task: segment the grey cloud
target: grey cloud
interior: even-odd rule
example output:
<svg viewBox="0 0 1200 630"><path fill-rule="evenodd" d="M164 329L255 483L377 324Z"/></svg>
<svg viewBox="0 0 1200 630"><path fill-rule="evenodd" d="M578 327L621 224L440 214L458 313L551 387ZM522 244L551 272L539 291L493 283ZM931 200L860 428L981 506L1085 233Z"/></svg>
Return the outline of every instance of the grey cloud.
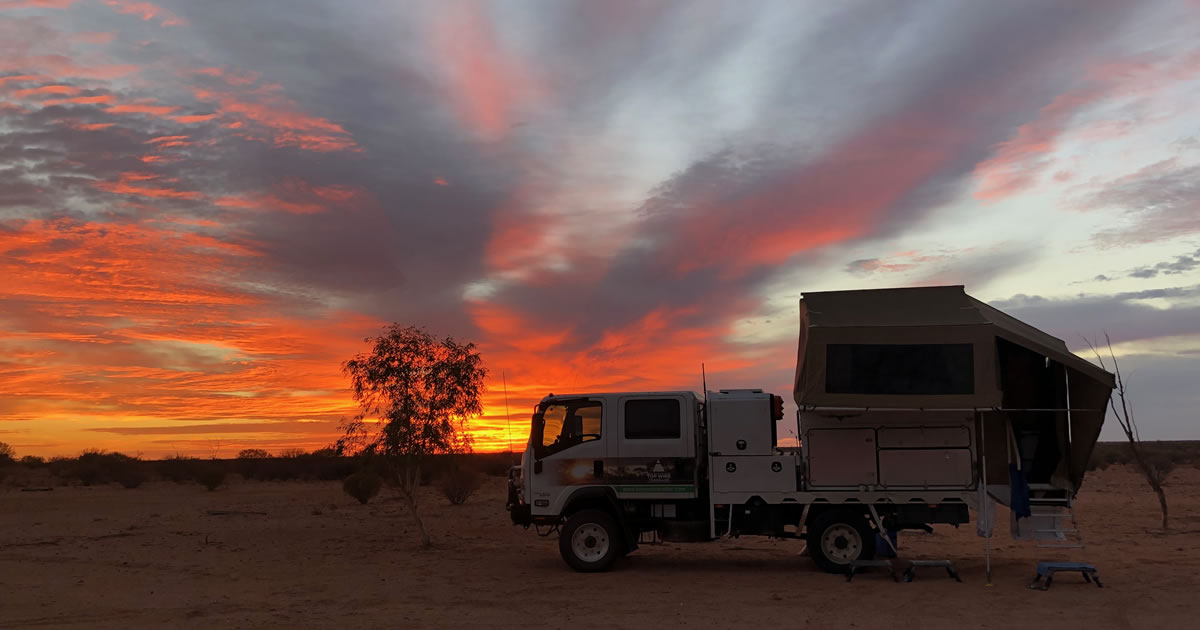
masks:
<svg viewBox="0 0 1200 630"><path fill-rule="evenodd" d="M880 261L878 258L871 258L869 259L860 259L852 261L846 265L846 270L852 273L862 274L871 272L878 268Z"/></svg>
<svg viewBox="0 0 1200 630"><path fill-rule="evenodd" d="M1071 298L1047 298L1040 296L1017 295L1005 300L996 301L991 304L1064 340L1072 347L1084 346L1083 339L1093 339L1107 332L1115 343L1158 338L1166 336L1200 334L1200 308L1193 299L1200 296L1200 285L1194 285L1103 295L1081 295ZM1172 302L1168 308L1157 308L1141 302L1149 299L1166 299Z"/></svg>
<svg viewBox="0 0 1200 630"><path fill-rule="evenodd" d="M1161 262L1151 266L1140 267L1130 272L1130 277L1141 278L1154 278L1160 273L1171 275L1187 273L1200 267L1200 249L1193 253L1177 256L1173 260Z"/></svg>
<svg viewBox="0 0 1200 630"><path fill-rule="evenodd" d="M1149 243L1200 232L1200 166L1183 166L1173 158L1146 167L1087 196L1082 202L1085 207L1115 208L1123 211L1129 226L1101 231L1093 237L1098 243L1108 246L1117 246L1128 243ZM1153 277L1153 273L1148 274L1134 277Z"/></svg>

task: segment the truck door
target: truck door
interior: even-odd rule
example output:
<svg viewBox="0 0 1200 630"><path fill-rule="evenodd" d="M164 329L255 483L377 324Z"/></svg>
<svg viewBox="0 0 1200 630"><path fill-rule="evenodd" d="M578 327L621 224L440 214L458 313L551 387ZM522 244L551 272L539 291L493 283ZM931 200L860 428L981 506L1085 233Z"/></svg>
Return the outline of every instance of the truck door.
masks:
<svg viewBox="0 0 1200 630"><path fill-rule="evenodd" d="M696 495L697 460L696 455L696 414L695 402L687 397L675 395L629 396L618 399L616 435L616 460L610 475L619 495L654 497L658 496L690 497Z"/></svg>
<svg viewBox="0 0 1200 630"><path fill-rule="evenodd" d="M614 423L607 415L603 400L599 398L574 398L553 401L542 405L534 419L532 442L534 460L531 487L534 514L556 514L574 486L605 484L605 472L612 441L609 437Z"/></svg>

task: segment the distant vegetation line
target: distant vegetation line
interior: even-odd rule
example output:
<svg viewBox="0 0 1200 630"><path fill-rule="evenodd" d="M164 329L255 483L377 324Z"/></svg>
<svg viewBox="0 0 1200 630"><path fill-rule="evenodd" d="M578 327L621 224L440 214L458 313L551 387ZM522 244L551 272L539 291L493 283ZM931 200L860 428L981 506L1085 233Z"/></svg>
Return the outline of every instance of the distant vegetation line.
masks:
<svg viewBox="0 0 1200 630"><path fill-rule="evenodd" d="M21 456L6 444L0 443L0 482L8 478L10 485L27 485L35 480L61 485L94 485L115 483L134 488L151 479L221 485L227 476L238 475L246 479L269 481L314 480L343 480L361 468L359 458L337 456L332 449L322 449L312 452L291 448L272 454L262 449L245 449L233 458L197 458L178 455L158 460L144 459L115 452L87 450L77 457L56 457L48 459L36 456ZM519 463L521 452L495 452L428 456L428 470L422 472L422 481L427 483L441 476L455 465L468 467L482 474L502 477L514 465ZM1178 466L1200 467L1200 441L1153 441L1141 443L1148 457L1157 467L1168 471ZM1105 469L1110 466L1132 464L1132 459L1126 442L1099 442L1089 462L1089 470ZM39 475L19 474L36 471Z"/></svg>

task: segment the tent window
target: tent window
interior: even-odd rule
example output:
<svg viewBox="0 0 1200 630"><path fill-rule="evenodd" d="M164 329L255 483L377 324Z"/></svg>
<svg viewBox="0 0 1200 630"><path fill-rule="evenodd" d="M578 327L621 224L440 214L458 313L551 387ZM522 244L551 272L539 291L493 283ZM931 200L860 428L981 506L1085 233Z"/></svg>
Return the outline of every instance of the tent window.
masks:
<svg viewBox="0 0 1200 630"><path fill-rule="evenodd" d="M974 393L973 344L828 344L826 360L826 393L847 394L908 395L949 395Z"/></svg>
<svg viewBox="0 0 1200 630"><path fill-rule="evenodd" d="M680 402L675 399L647 399L645 400L632 400L625 403L625 422L624 435L626 439L678 439L681 434L681 425Z"/></svg>

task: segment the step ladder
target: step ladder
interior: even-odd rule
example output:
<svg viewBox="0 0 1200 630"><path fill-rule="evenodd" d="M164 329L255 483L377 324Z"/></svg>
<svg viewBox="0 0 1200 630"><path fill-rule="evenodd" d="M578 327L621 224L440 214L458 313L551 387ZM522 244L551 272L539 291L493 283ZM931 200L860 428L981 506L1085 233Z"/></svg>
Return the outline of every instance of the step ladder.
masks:
<svg viewBox="0 0 1200 630"><path fill-rule="evenodd" d="M1033 540L1038 548L1065 549L1085 549L1082 533L1078 525L1071 496L1042 496L1029 499L1031 515L1016 522L1017 539Z"/></svg>
<svg viewBox="0 0 1200 630"><path fill-rule="evenodd" d="M1086 548L1076 517L1071 496L1050 496L1030 497L1030 517L1021 520L1020 531L1034 541L1038 548L1081 550ZM1029 586L1031 589L1046 590L1052 585L1055 572L1079 572L1087 583L1093 583L1098 587L1102 587L1096 567L1087 562L1069 561L1039 561L1037 568L1037 574Z"/></svg>

